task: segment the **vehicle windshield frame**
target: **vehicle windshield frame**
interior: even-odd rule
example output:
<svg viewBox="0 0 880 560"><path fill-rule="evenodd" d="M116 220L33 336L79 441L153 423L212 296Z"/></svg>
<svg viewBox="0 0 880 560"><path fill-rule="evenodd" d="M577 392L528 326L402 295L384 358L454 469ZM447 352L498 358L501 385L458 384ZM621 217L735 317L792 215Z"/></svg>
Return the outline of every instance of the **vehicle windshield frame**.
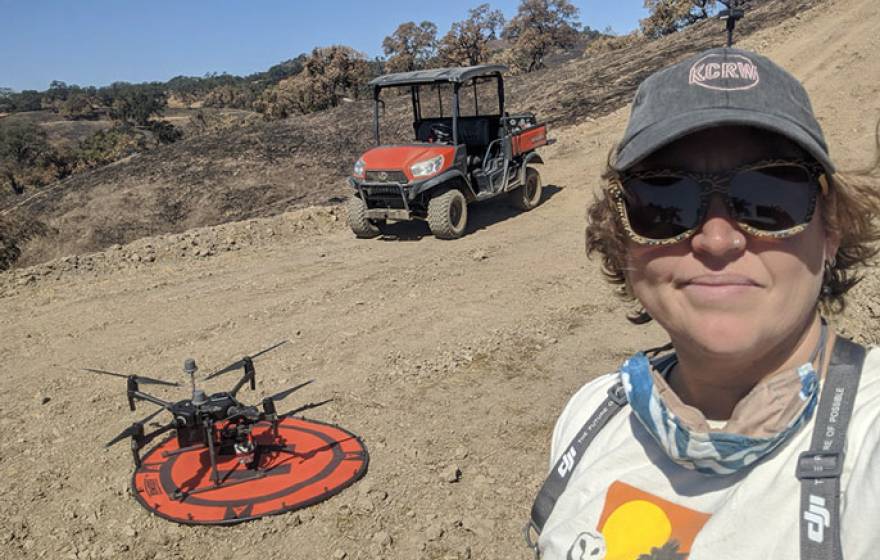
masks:
<svg viewBox="0 0 880 560"><path fill-rule="evenodd" d="M381 113L384 114L384 102L381 98L381 92L386 89L396 89L409 88L413 113L413 120L415 129L423 120L421 103L422 95L421 86L434 86L437 91L440 116L429 118L452 118L453 144L458 146L458 122L461 117L460 112L460 90L464 87L474 87L474 116L480 116L477 90L478 80L495 79L496 87L498 116L504 115L504 84L503 75L500 71L491 73L475 76L463 81L443 80L435 80L411 83L381 85L377 84L373 86L374 112L373 116L374 124L374 141L377 146L381 145L380 127ZM442 84L452 84L451 110L449 117L444 116L443 106Z"/></svg>

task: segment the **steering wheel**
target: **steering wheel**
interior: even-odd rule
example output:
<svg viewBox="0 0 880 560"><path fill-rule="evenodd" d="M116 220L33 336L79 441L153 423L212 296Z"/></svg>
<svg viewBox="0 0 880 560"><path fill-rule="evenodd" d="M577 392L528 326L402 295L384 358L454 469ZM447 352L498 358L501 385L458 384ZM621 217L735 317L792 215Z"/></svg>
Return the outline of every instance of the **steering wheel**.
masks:
<svg viewBox="0 0 880 560"><path fill-rule="evenodd" d="M453 134L452 128L450 126L440 123L432 124L430 130L431 135L437 142L446 144L451 143Z"/></svg>

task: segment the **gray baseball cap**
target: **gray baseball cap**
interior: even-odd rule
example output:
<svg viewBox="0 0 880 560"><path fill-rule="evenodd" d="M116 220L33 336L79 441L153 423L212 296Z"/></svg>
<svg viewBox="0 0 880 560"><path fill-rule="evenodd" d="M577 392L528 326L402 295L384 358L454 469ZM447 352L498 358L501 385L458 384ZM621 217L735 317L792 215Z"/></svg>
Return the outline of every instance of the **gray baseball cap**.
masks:
<svg viewBox="0 0 880 560"><path fill-rule="evenodd" d="M821 128L814 115L808 95L799 81L767 58L751 52L733 48L718 48L709 50L659 71L649 77L639 86L634 99L627 128L619 145L614 168L625 170L660 148L693 132L722 125L742 125L768 130L786 137L802 147L831 173L834 169Z"/></svg>

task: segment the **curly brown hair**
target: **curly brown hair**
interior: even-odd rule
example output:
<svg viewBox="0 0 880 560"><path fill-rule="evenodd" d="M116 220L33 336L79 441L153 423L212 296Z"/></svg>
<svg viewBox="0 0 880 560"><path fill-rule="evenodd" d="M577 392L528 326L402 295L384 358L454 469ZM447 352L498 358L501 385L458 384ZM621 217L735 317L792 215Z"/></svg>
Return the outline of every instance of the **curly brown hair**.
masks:
<svg viewBox="0 0 880 560"><path fill-rule="evenodd" d="M875 163L866 170L832 174L829 192L823 199L821 215L826 231L840 236L840 244L837 253L826 265L818 303L822 312L828 314L842 313L846 305L845 294L863 278L858 269L870 266L880 251L880 223L874 218L880 214L880 138L880 122L876 137ZM620 171L613 166L616 150L612 148L602 177L604 184L601 191L587 209L586 251L589 258L596 254L601 256L602 272L610 284L617 287L616 292L623 300L631 302L637 300L628 288L626 276L626 250L628 238L609 191L611 183L620 179ZM627 317L634 324L642 324L652 320L646 311L641 308Z"/></svg>

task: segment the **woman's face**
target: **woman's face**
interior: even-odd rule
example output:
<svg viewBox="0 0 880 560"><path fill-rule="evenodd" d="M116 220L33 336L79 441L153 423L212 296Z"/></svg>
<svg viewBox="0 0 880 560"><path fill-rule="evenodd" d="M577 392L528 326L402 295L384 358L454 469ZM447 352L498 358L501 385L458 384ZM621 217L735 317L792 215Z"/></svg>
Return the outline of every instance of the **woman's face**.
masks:
<svg viewBox="0 0 880 560"><path fill-rule="evenodd" d="M632 291L647 311L669 334L676 347L714 356L764 356L789 337L798 336L812 318L822 281L824 259L836 253L837 241L826 235L821 218L821 201L807 229L798 235L779 240L752 237L741 230L729 216L720 195L713 195L706 220L693 236L686 240L669 246L650 247L629 243L627 281ZM722 127L695 133L660 150L641 163L636 169L673 169L697 172L725 172L742 165L769 159L803 159L805 153L794 144L775 134L742 127Z"/></svg>

